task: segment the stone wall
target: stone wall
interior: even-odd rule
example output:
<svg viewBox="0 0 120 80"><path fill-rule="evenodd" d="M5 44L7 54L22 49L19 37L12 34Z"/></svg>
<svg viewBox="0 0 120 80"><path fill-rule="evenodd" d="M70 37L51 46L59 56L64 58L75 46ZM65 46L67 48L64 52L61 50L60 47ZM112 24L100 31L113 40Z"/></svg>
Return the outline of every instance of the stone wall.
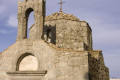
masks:
<svg viewBox="0 0 120 80"><path fill-rule="evenodd" d="M89 76L90 80L109 80L109 69L105 66L104 61L104 59L101 51L90 51L89 54L90 52L89 57Z"/></svg>
<svg viewBox="0 0 120 80"><path fill-rule="evenodd" d="M105 66L103 56L101 51L93 51L92 48L92 34L91 29L88 24L84 21L80 21L76 18L72 16L69 18L64 16L70 16L66 14L61 13L62 17L58 15L56 19L52 18L49 16L46 21L43 30L45 30L41 33L44 33L44 40L40 39L36 39L34 38L35 36L34 32L36 32L36 28L35 24L31 27L30 32L30 38L28 39L24 39L22 40L18 39L15 44L14 44L5 50L2 54L2 58L0 61L0 79L3 80L24 80L22 79L29 80L31 77L31 80L80 80L109 80L109 71L107 67ZM51 39L51 43L47 41L48 34L47 33L47 32L49 28L51 32L51 36L48 37ZM29 60L28 56L31 55L38 61L34 60ZM31 65L31 64L30 61L37 62L33 65ZM25 72L22 72L20 68L22 67ZM27 59L28 61L21 62L24 60L22 59ZM26 69L26 65L28 69L30 70ZM37 66L36 68L33 66ZM22 62L22 66L21 65Z"/></svg>
<svg viewBox="0 0 120 80"><path fill-rule="evenodd" d="M12 77L7 74L7 72L11 72L11 70L14 74L17 70L19 73L19 69L16 68L19 67L19 61L25 57L26 57L26 54L30 55L29 54L29 53L33 55L37 58L38 62L38 66L37 70L34 71L34 72L47 70L47 73L49 73L50 72L52 74L52 72L49 71L53 69L55 68L55 66L53 62L54 60L55 62L54 57L55 51L48 46L48 44L41 40L36 40L24 39L26 40L18 41L14 44L5 50L2 55L3 56L1 60L0 61L0 78L1 80L5 80L9 79L9 77L13 78L16 76L12 76ZM26 75L25 79L28 80L27 78L29 78L29 76L27 77ZM33 65L33 69L34 67L36 65ZM19 77L23 78L20 76L18 76L19 79ZM33 75L35 75L34 73ZM45 75L47 76L47 74ZM37 75L36 77L38 77ZM54 76L50 76L52 77ZM35 80L37 80L36 78ZM41 79L41 76L40 77Z"/></svg>
<svg viewBox="0 0 120 80"><path fill-rule="evenodd" d="M55 73L57 78L55 79L58 80L80 80L78 79L85 80L89 80L88 71L88 53L83 51L78 51L78 52L66 50L67 51L59 50L61 51L57 51L56 56L56 64L55 62L56 70L55 69L56 73Z"/></svg>
<svg viewBox="0 0 120 80"><path fill-rule="evenodd" d="M91 51L92 47L92 34L91 29L88 24L87 22L83 21L78 21L80 20L75 17L75 16L63 13L55 13L51 15L47 17L46 16L46 20L44 28L44 33L47 33L47 29L51 29L51 31L55 33L51 34L56 36L52 36L52 39L53 41L58 47L68 49L79 50L90 49ZM85 44L84 46L82 45ZM46 34L45 35L46 37ZM85 47L87 48L84 48Z"/></svg>
<svg viewBox="0 0 120 80"><path fill-rule="evenodd" d="M0 61L0 80L109 80L109 72L108 68L106 68L101 51L92 51L92 31L90 27L87 22L83 21L80 21L77 17L62 12L58 13L55 13L45 18L45 0L26 0L22 1L18 0L18 34L16 43L9 47L4 51L2 53L2 57ZM27 40L27 24L29 16L29 15L33 10L34 12L35 22L30 29L30 36Z"/></svg>
<svg viewBox="0 0 120 80"><path fill-rule="evenodd" d="M92 50L92 32L90 27L87 22L83 21L79 21L79 19L78 19L72 15L72 16L68 14L62 13L55 13L51 15L46 17L45 19L46 21L45 20L44 33L43 31L44 35L44 40L47 41L48 34L48 30L52 31L51 32L51 37L49 38L51 38L49 42L50 42L56 45L60 48L70 49L77 50ZM34 36L34 32L36 32L36 29L34 25L32 28L31 26L30 33L30 37L33 38ZM56 16L57 15L59 16Z"/></svg>
<svg viewBox="0 0 120 80"><path fill-rule="evenodd" d="M51 80L49 79L56 80L78 80L80 79L85 80L89 80L88 71L88 53L85 51L77 51L69 50L58 48L54 45L49 43L44 42L43 40L25 39L21 41L18 41L3 52L2 56L3 56L1 60L0 61L0 79L3 80L11 79L14 80L20 80L24 79L29 80L29 77L31 77L31 79L40 80ZM26 57L30 55L34 55L37 58L38 62L38 68L33 69L35 65L27 66L28 67L29 67L33 66L33 68L29 68L29 71L27 68L26 72L23 72L18 69L19 66L23 68L21 69L25 71L26 67L23 69L25 67L22 67L26 65L32 60L29 60L30 59ZM23 66L20 65L21 61L25 59L25 58L28 59L29 61L22 62ZM48 72L43 74L45 75L37 75L35 74L40 73L42 74L43 71L47 71ZM25 76L23 78L23 75L27 75ZM31 74L32 76L29 75ZM39 72L40 71L42 72Z"/></svg>

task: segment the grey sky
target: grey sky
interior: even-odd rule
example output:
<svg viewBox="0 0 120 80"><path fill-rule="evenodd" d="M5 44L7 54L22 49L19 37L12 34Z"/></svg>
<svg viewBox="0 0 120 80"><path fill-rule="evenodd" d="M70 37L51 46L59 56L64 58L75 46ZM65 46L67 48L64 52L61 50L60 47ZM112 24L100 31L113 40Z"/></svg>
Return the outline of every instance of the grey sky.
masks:
<svg viewBox="0 0 120 80"><path fill-rule="evenodd" d="M81 20L84 20L88 22L91 27L93 31L93 45L95 50L98 49L102 50L104 55L106 65L109 67L110 71L110 76L120 78L120 68L119 70L120 65L119 60L120 62L120 8L119 10L120 4L120 0L62 0L67 3L63 4L63 12L75 15L77 17ZM0 0L0 39L0 51L2 51L15 42L17 33L17 4L18 0ZM59 6L57 3L59 3L60 0L48 0L46 1L47 5L47 14L45 15L49 15L53 13L58 12L60 7ZM32 20L31 21L32 23Z"/></svg>

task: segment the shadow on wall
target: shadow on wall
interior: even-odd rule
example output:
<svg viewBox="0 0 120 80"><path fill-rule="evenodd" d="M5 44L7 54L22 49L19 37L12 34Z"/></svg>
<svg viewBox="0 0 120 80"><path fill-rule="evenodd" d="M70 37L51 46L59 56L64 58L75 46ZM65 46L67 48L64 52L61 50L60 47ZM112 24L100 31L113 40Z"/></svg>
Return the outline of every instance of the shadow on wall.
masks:
<svg viewBox="0 0 120 80"><path fill-rule="evenodd" d="M92 80L89 78L89 74L87 72L84 76L84 80Z"/></svg>
<svg viewBox="0 0 120 80"><path fill-rule="evenodd" d="M56 44L56 25L52 26L53 25L45 25L44 28L44 40L51 43Z"/></svg>

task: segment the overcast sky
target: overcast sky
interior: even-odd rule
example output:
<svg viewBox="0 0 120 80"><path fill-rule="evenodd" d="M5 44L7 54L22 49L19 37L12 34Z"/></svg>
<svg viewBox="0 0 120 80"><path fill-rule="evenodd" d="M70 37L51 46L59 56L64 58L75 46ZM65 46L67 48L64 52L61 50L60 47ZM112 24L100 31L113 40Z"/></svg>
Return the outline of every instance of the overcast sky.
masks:
<svg viewBox="0 0 120 80"><path fill-rule="evenodd" d="M67 13L72 14L77 17L81 20L84 20L88 22L92 29L93 35L93 46L94 50L102 50L103 52L104 57L106 66L109 67L110 71L110 77L113 77L120 78L120 39L120 0L62 0L66 3L63 6L63 12ZM18 0L0 0L0 52L4 51L7 47L11 45L16 41L17 31L17 9L17 4ZM59 12L59 5L56 3L59 3L60 0L47 0L46 3L47 11L46 15L49 15L56 12ZM31 20L29 21L29 25L33 23L34 23L33 18L33 14L32 12L30 16Z"/></svg>

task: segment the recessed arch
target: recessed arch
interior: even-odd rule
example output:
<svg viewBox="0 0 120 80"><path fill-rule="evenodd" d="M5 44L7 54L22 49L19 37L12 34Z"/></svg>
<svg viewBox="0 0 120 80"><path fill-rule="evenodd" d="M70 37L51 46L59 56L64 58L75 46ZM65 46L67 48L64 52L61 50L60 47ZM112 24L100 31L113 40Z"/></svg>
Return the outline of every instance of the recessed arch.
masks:
<svg viewBox="0 0 120 80"><path fill-rule="evenodd" d="M28 8L25 13L27 20L29 18L29 14L33 11L35 10L32 8Z"/></svg>
<svg viewBox="0 0 120 80"><path fill-rule="evenodd" d="M29 53L24 53L26 54L21 55L18 60L16 66L16 71L37 71L38 69L38 60L37 59L33 54Z"/></svg>

